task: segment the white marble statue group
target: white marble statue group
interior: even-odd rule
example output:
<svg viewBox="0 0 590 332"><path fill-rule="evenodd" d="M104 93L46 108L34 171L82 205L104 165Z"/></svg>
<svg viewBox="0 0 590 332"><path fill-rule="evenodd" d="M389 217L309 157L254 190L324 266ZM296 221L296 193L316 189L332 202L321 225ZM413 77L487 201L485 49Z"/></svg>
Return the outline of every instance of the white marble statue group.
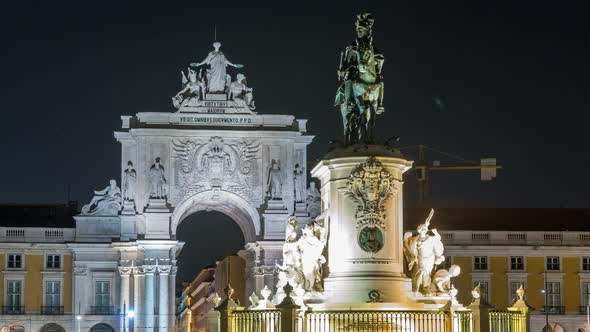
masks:
<svg viewBox="0 0 590 332"><path fill-rule="evenodd" d="M452 289L451 278L458 276L461 268L457 265L451 265L448 270L443 269L439 269L435 271L435 267L445 262L444 249L440 234L434 229L429 230L430 221L435 213L432 209L425 222L417 227L417 235L413 235L410 231L404 234L404 254L406 258L412 281L412 290L415 295L430 296L442 294L448 294Z"/></svg>
<svg viewBox="0 0 590 332"><path fill-rule="evenodd" d="M311 299L320 297L323 290L323 266L327 260L323 254L327 241L327 228L322 219L317 219L304 226L301 232L301 236L297 239L297 222L295 217L290 217L288 221L283 248L283 265L277 266L279 271L278 275L277 292L273 299L273 303L280 304L286 295L282 290L288 283L293 287L295 296L291 295L299 305L303 304L303 299Z"/></svg>
<svg viewBox="0 0 590 332"><path fill-rule="evenodd" d="M137 177L137 173L133 166L132 162L128 160L127 167L123 173L122 182L122 191L117 184L116 180L112 179L109 182L109 186L102 190L94 191L94 196L89 203L83 206L81 210L81 214L86 215L117 215L123 206L128 207L134 212L135 210L135 205ZM148 174L149 181L148 198L153 199L166 199L167 193L166 187L167 183L165 176L164 168L161 164L159 156L157 157L154 164L151 165Z"/></svg>
<svg viewBox="0 0 590 332"><path fill-rule="evenodd" d="M181 71L183 88L171 99L175 108L179 109L185 106L190 106L195 105L198 101L208 99L207 94L224 94L231 100L239 104L238 106L246 107L251 110L255 110L255 103L253 99L253 89L247 86L246 77L240 73L236 74L236 78L233 82L231 77L227 72L227 67L243 68L243 65L233 63L228 60L220 49L222 43L216 42L212 44L214 48L203 61L196 63L191 63L186 74ZM208 66L204 72L201 66Z"/></svg>

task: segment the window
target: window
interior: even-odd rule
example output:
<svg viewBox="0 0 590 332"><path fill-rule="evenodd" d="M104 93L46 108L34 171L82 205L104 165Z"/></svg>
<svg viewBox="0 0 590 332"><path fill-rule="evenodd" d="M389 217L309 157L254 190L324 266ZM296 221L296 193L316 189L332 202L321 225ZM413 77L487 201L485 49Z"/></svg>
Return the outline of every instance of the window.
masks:
<svg viewBox="0 0 590 332"><path fill-rule="evenodd" d="M474 259L474 270L480 270L478 271L485 270L483 271L488 270L487 256L475 256Z"/></svg>
<svg viewBox="0 0 590 332"><path fill-rule="evenodd" d="M590 271L590 257L583 257L582 260L582 270L585 271Z"/></svg>
<svg viewBox="0 0 590 332"><path fill-rule="evenodd" d="M6 303L9 308L13 308L15 310L22 305L21 303L21 299L22 281L18 280L8 280L7 283Z"/></svg>
<svg viewBox="0 0 590 332"><path fill-rule="evenodd" d="M22 255L20 254L8 254L7 264L7 268L18 269L22 268Z"/></svg>
<svg viewBox="0 0 590 332"><path fill-rule="evenodd" d="M480 280L473 280L472 284L472 288L476 288L479 284L480 288L480 299L484 302L489 303L488 292L488 281Z"/></svg>
<svg viewBox="0 0 590 332"><path fill-rule="evenodd" d="M559 257L555 256L550 256L546 258L546 270L551 271L559 271L560 269L560 262Z"/></svg>
<svg viewBox="0 0 590 332"><path fill-rule="evenodd" d="M582 306L586 307L589 303L590 291L590 282L583 282L582 285Z"/></svg>
<svg viewBox="0 0 590 332"><path fill-rule="evenodd" d="M560 282L547 282L546 285L547 286L546 290L547 294L546 293L547 299L547 306L561 306L561 305Z"/></svg>
<svg viewBox="0 0 590 332"><path fill-rule="evenodd" d="M59 269L61 266L60 261L60 255L47 255L46 258L46 268L51 269Z"/></svg>
<svg viewBox="0 0 590 332"><path fill-rule="evenodd" d="M514 256L510 257L510 270L515 271L523 271L524 269L524 257L522 256Z"/></svg>
<svg viewBox="0 0 590 332"><path fill-rule="evenodd" d="M110 304L110 282L108 281L96 281L95 286L95 306L98 307L108 307Z"/></svg>
<svg viewBox="0 0 590 332"><path fill-rule="evenodd" d="M61 306L60 295L60 281L46 281L45 296L45 306L48 307L57 307Z"/></svg>

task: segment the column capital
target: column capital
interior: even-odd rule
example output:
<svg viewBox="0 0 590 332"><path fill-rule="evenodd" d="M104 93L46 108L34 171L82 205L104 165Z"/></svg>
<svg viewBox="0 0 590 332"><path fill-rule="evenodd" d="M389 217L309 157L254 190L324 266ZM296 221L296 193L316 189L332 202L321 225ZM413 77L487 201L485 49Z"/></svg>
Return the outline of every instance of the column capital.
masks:
<svg viewBox="0 0 590 332"><path fill-rule="evenodd" d="M143 272L147 275L151 275L155 274L157 267L156 265L143 265L142 268L143 268Z"/></svg>
<svg viewBox="0 0 590 332"><path fill-rule="evenodd" d="M170 275L175 276L176 276L178 269L178 267L176 266L172 266L171 268Z"/></svg>
<svg viewBox="0 0 590 332"><path fill-rule="evenodd" d="M159 274L169 274L171 271L171 265L157 265L157 269Z"/></svg>
<svg viewBox="0 0 590 332"><path fill-rule="evenodd" d="M133 275L136 276L143 276L144 274L144 272L142 266L134 266L133 269Z"/></svg>
<svg viewBox="0 0 590 332"><path fill-rule="evenodd" d="M129 276L132 272L133 268L129 266L119 266L118 268L120 276Z"/></svg>
<svg viewBox="0 0 590 332"><path fill-rule="evenodd" d="M73 270L73 274L76 276L87 276L88 272L88 270L87 266L83 265L79 266L74 266Z"/></svg>

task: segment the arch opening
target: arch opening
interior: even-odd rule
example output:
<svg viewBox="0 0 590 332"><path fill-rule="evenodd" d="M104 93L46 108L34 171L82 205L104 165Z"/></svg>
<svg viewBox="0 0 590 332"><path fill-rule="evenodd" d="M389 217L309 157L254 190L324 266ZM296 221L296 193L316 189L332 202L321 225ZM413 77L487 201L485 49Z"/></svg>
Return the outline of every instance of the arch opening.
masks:
<svg viewBox="0 0 590 332"><path fill-rule="evenodd" d="M257 210L241 197L233 193L222 190L212 190L200 193L194 195L176 207L171 217L171 235L176 236L179 225L188 217L196 212L203 211L216 211L228 216L238 225L242 232L247 243L256 241L258 237L261 237L261 231L260 216Z"/></svg>
<svg viewBox="0 0 590 332"><path fill-rule="evenodd" d="M49 323L45 325L40 329L40 332L65 332L65 330L61 325L54 323Z"/></svg>
<svg viewBox="0 0 590 332"><path fill-rule="evenodd" d="M105 323L101 323L94 325L90 330L90 332L113 332L115 331L114 328L109 325Z"/></svg>
<svg viewBox="0 0 590 332"><path fill-rule="evenodd" d="M243 249L246 242L246 237L241 228L233 218L223 213L215 211L196 211L183 219L182 223L178 225L177 239L185 243L177 258L178 260L177 284L184 281L191 282L205 267L215 267L215 262L220 260L227 256L236 255L239 250Z"/></svg>

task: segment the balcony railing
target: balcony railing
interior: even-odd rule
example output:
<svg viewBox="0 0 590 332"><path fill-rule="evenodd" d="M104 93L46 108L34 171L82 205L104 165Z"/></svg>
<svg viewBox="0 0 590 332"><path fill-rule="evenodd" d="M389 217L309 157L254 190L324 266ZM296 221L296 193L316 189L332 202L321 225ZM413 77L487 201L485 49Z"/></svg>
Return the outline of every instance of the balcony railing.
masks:
<svg viewBox="0 0 590 332"><path fill-rule="evenodd" d="M114 306L91 306L90 309L90 315L114 315L115 313Z"/></svg>
<svg viewBox="0 0 590 332"><path fill-rule="evenodd" d="M23 306L2 306L0 307L1 311L0 312L5 315L21 315L25 314L25 307Z"/></svg>
<svg viewBox="0 0 590 332"><path fill-rule="evenodd" d="M41 306L41 308L40 313L43 315L63 315L64 313L64 306Z"/></svg>
<svg viewBox="0 0 590 332"><path fill-rule="evenodd" d="M579 313L585 315L586 315L588 311L588 307L586 306L580 306L579 309Z"/></svg>
<svg viewBox="0 0 590 332"><path fill-rule="evenodd" d="M565 314L565 306L543 306L541 312L545 313L561 315Z"/></svg>

